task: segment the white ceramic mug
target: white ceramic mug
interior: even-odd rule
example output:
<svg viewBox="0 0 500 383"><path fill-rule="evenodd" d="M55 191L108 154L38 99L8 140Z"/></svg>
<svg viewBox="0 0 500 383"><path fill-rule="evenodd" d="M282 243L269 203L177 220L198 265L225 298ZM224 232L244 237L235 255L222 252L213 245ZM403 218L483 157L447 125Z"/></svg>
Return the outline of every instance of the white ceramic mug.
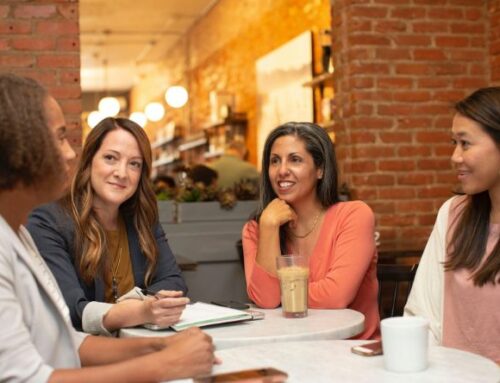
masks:
<svg viewBox="0 0 500 383"><path fill-rule="evenodd" d="M385 367L388 371L397 372L416 372L424 370L428 367L428 331L429 323L427 319L420 317L391 317L381 321L382 342L383 346L384 362Z"/></svg>

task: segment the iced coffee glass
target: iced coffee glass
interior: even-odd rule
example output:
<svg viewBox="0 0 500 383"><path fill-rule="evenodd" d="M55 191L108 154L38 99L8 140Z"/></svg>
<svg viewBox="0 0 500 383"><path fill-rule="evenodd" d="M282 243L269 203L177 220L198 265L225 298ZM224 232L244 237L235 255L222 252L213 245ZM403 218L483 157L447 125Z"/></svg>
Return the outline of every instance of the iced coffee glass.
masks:
<svg viewBox="0 0 500 383"><path fill-rule="evenodd" d="M277 271L280 282L281 294L281 300L283 315L288 318L298 318L307 316L308 292L308 280L309 274L308 257L299 255L283 255L277 258Z"/></svg>

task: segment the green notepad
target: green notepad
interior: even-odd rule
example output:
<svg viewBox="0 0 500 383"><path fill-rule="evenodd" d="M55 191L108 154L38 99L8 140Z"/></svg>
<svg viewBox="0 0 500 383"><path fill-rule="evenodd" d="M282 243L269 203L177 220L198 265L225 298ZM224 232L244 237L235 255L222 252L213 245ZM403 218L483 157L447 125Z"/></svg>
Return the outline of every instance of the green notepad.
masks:
<svg viewBox="0 0 500 383"><path fill-rule="evenodd" d="M252 315L244 311L234 309L201 302L195 302L197 303L187 305L182 314L179 322L170 327L177 332L191 327L201 327L225 323L243 321L252 319Z"/></svg>

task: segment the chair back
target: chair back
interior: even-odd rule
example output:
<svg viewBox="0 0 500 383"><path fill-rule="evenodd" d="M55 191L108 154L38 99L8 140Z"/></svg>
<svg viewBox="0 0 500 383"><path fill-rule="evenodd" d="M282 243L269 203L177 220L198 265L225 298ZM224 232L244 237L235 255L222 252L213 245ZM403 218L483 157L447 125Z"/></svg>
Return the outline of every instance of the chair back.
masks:
<svg viewBox="0 0 500 383"><path fill-rule="evenodd" d="M396 264L377 264L377 275L379 283L379 293L378 295L379 309L381 319L388 317L403 315L404 304L405 305L418 267L418 263L410 265Z"/></svg>
<svg viewBox="0 0 500 383"><path fill-rule="evenodd" d="M242 241L240 238L236 243L236 247L238 254L240 263L244 271L244 261L243 248Z"/></svg>

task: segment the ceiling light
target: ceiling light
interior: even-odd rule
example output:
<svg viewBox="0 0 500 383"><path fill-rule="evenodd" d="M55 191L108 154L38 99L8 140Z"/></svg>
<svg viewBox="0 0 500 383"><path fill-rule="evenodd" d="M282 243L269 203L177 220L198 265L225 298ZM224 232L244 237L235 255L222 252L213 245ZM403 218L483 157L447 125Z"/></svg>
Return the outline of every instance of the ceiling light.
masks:
<svg viewBox="0 0 500 383"><path fill-rule="evenodd" d="M165 95L165 99L168 105L174 108L179 108L185 105L188 100L188 93L186 89L182 86L172 86L167 89Z"/></svg>
<svg viewBox="0 0 500 383"><path fill-rule="evenodd" d="M143 128L144 128L147 123L147 119L146 115L142 112L132 112L129 118L133 121L139 125Z"/></svg>
<svg viewBox="0 0 500 383"><path fill-rule="evenodd" d="M117 115L120 111L120 102L114 97L103 97L99 102L98 106L99 112L101 112L104 116L109 117L113 117Z"/></svg>
<svg viewBox="0 0 500 383"><path fill-rule="evenodd" d="M101 112L97 111L93 111L88 115L87 120L87 122L90 128L94 128L98 123L106 117Z"/></svg>
<svg viewBox="0 0 500 383"><path fill-rule="evenodd" d="M154 122L159 121L163 118L165 112L164 108L162 104L158 102L152 102L148 104L147 104L145 108L145 112L146 116L149 120Z"/></svg>

